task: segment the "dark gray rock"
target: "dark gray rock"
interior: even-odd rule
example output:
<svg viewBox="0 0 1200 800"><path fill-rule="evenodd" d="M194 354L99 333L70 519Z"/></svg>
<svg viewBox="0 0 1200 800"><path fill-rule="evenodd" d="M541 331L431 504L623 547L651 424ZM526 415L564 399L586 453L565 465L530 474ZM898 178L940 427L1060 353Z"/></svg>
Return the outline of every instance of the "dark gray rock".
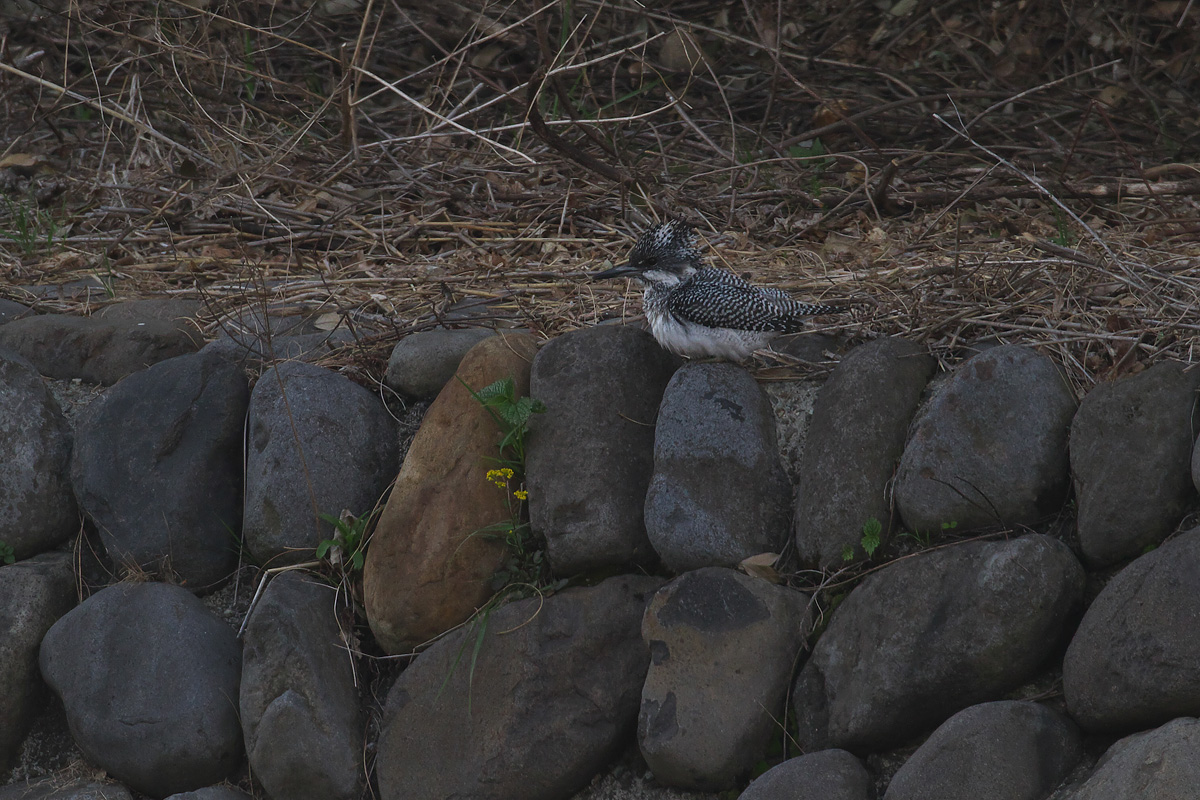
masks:
<svg viewBox="0 0 1200 800"><path fill-rule="evenodd" d="M0 348L7 348L27 358L43 376L59 379L81 378L85 381L110 385L124 377L158 362L195 351L198 345L173 323L156 320L133 322L110 322L96 318L52 314L24 318L0 326Z"/></svg>
<svg viewBox="0 0 1200 800"><path fill-rule="evenodd" d="M68 553L47 553L7 566L0 566L0 633L0 684L4 689L0 694L0 774L10 767L34 718L45 703L45 688L38 671L38 652L43 636L58 619L76 604L76 589L71 557Z"/></svg>
<svg viewBox="0 0 1200 800"><path fill-rule="evenodd" d="M401 339L393 349L389 359L384 381L391 388L406 397L424 399L435 397L454 376L459 364L468 351L481 340L495 335L495 331L482 328L438 329L413 333Z"/></svg>
<svg viewBox="0 0 1200 800"><path fill-rule="evenodd" d="M114 564L178 579L195 591L204 591L228 577L236 567L242 508L244 428L250 388L241 369L211 354L200 353L169 359L120 381L86 409L79 420L71 472L77 498L99 532Z"/></svg>
<svg viewBox="0 0 1200 800"><path fill-rule="evenodd" d="M173 794L165 800L246 800L252 796L240 790L226 786L211 786L191 792Z"/></svg>
<svg viewBox="0 0 1200 800"><path fill-rule="evenodd" d="M1197 622L1200 618L1200 528L1193 529L1134 561L1112 578L1088 609L1068 648L1064 662L1063 687L1070 713L1086 730L1122 733L1155 726L1181 715L1200 715L1200 639L1197 635Z"/></svg>
<svg viewBox="0 0 1200 800"><path fill-rule="evenodd" d="M843 750L832 749L818 751L790 759L772 768L751 783L737 800L873 800L876 794L871 774L855 756Z"/></svg>
<svg viewBox="0 0 1200 800"><path fill-rule="evenodd" d="M15 558L23 559L57 546L79 530L79 515L68 476L72 445L70 428L59 407L34 368L27 360L0 350L0 462L0 541L13 549Z"/></svg>
<svg viewBox="0 0 1200 800"><path fill-rule="evenodd" d="M1077 528L1082 551L1089 564L1102 567L1139 554L1148 546L1159 543L1174 530L1197 495L1191 479L1190 462L1195 435L1196 388L1200 385L1200 370L1183 371L1183 365L1164 362L1134 376L1109 384L1098 385L1085 397L1071 427L1070 454L1077 499Z"/></svg>
<svg viewBox="0 0 1200 800"><path fill-rule="evenodd" d="M847 350L847 339L843 336L836 336L812 332L803 332L798 334L780 336L771 343L771 349L777 353L811 363L828 362L831 355L836 356Z"/></svg>
<svg viewBox="0 0 1200 800"><path fill-rule="evenodd" d="M844 564L843 552L848 546L860 555L863 525L872 517L882 524L882 541L889 539L893 525L889 488L922 393L937 364L922 346L900 339L882 338L856 348L841 362L818 394L798 475L794 528L798 554L802 562L826 569Z"/></svg>
<svg viewBox="0 0 1200 800"><path fill-rule="evenodd" d="M19 303L2 298L0 298L0 325L28 316L32 316L35 313L31 309Z"/></svg>
<svg viewBox="0 0 1200 800"><path fill-rule="evenodd" d="M160 583L121 583L98 592L59 620L44 637L39 659L42 676L62 699L74 740L87 758L136 791L158 797L211 785L228 777L241 761L242 741L237 712L241 648L234 632L185 589Z"/></svg>
<svg viewBox="0 0 1200 800"><path fill-rule="evenodd" d="M543 600L536 598L506 604L487 617L483 637L473 626L451 634L426 650L400 676L389 692L376 764L381 800L443 800L448 797L530 800L552 800L567 797L585 786L633 737L641 689L650 657L638 631L647 600L662 583L658 578L620 575L594 587L569 589Z"/></svg>
<svg viewBox="0 0 1200 800"><path fill-rule="evenodd" d="M664 389L678 363L646 333L634 328L607 326L581 329L553 339L539 351L532 364L530 395L546 403L547 411L533 419L528 443L526 477L532 528L546 537L549 561L558 574L569 575L609 565L651 562L654 557L643 519L646 494L654 464L655 423Z"/></svg>
<svg viewBox="0 0 1200 800"><path fill-rule="evenodd" d="M1016 526L1030 524L1060 510L1069 486L1067 443L1070 422L1076 406L1072 391L1053 361L1023 346L1008 345L992 348L965 361L919 414L896 476L895 499L906 526L912 531L937 532L943 524L955 524L960 532L993 525Z"/></svg>
<svg viewBox="0 0 1200 800"><path fill-rule="evenodd" d="M645 504L645 526L652 545L667 566L676 573L707 566L730 566L754 554L780 551L787 539L791 520L790 488L779 460L774 415L764 392L742 367L725 363L690 363L676 371L665 390L655 436L654 469Z"/></svg>
<svg viewBox="0 0 1200 800"><path fill-rule="evenodd" d="M1063 800L1196 800L1200 779L1200 720L1192 717L1180 717L1154 730L1129 736L1113 744L1104 755L1089 778L1077 789L1067 795Z"/></svg>
<svg viewBox="0 0 1200 800"><path fill-rule="evenodd" d="M94 316L109 323L122 323L133 324L154 320L171 323L191 340L197 348L202 347L205 343L196 319L202 307L201 301L193 298L173 297L162 297L137 300L130 300L106 306L100 309Z"/></svg>
<svg viewBox="0 0 1200 800"><path fill-rule="evenodd" d="M251 771L271 797L292 800L336 800L360 797L363 748L363 723L352 665L335 613L334 588L315 583L297 571L289 571L274 577L255 608L245 632L240 700L241 719Z"/></svg>
<svg viewBox="0 0 1200 800"><path fill-rule="evenodd" d="M1035 534L1008 541L966 543L893 563L867 578L839 605L795 683L791 700L799 724L798 743L806 749L840 747L856 751L887 748L938 724L963 707L998 698L1030 678L1070 631L1081 605L1085 573L1069 549L1058 540Z"/></svg>
<svg viewBox="0 0 1200 800"><path fill-rule="evenodd" d="M684 573L658 591L647 609L641 631L652 658L642 693L638 735L640 750L658 782L682 788L714 791L732 788L761 759L784 714L785 697L798 652L812 624L807 595L728 569L715 567Z"/></svg>
<svg viewBox="0 0 1200 800"><path fill-rule="evenodd" d="M127 789L119 784L58 777L54 776L38 780L18 783L0 788L0 800L132 800L132 795Z"/></svg>
<svg viewBox="0 0 1200 800"><path fill-rule="evenodd" d="M398 471L398 442L395 427L382 402L372 393L332 370L291 361L265 371L253 390L250 404L244 533L245 542L255 559L273 566L310 560L319 543L332 535L332 526L318 519L320 512L337 518L344 509L360 517L373 509Z"/></svg>
<svg viewBox="0 0 1200 800"><path fill-rule="evenodd" d="M1070 773L1083 755L1082 741L1077 727L1061 713L1036 703L1016 701L998 701L970 707L956 714L939 727L893 776L883 800L970 800L975 797L996 800L1043 800Z"/></svg>
<svg viewBox="0 0 1200 800"><path fill-rule="evenodd" d="M205 346L204 352L213 353L231 362L250 368L256 368L266 364L288 361L315 362L328 355L338 348L354 342L354 335L348 330L340 328L331 332L325 332L291 335L280 335L268 338L254 336L243 339L222 336Z"/></svg>

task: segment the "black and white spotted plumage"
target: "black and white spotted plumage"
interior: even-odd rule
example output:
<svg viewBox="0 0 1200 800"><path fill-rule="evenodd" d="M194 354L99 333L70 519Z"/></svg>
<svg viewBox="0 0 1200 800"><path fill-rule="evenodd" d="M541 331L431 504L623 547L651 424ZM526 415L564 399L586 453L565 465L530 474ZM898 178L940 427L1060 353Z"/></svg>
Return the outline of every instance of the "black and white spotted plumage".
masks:
<svg viewBox="0 0 1200 800"><path fill-rule="evenodd" d="M717 357L739 362L768 345L777 335L803 330L805 317L841 311L837 307L804 303L796 300L777 288L756 286L727 270L705 266L695 243L695 232L683 222L674 221L653 226L636 241L627 264L592 276L598 278L633 276L645 285L644 308L654 336L664 348L686 357Z"/></svg>

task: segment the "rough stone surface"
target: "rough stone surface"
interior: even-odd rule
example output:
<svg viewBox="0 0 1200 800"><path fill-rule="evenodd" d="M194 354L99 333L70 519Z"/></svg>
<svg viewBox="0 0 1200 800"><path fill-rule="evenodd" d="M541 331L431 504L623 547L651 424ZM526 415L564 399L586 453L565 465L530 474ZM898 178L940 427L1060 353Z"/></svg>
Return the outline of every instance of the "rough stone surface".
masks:
<svg viewBox="0 0 1200 800"><path fill-rule="evenodd" d="M251 336L240 338L222 336L205 346L204 352L216 354L229 361L246 367L257 367L278 362L293 361L314 362L330 354L337 348L354 342L354 335L344 328L333 331L292 335L279 335L271 337Z"/></svg>
<svg viewBox="0 0 1200 800"><path fill-rule="evenodd" d="M244 428L250 388L241 369L211 354L198 353L167 360L120 381L87 408L79 420L71 472L77 498L99 532L114 564L180 579L189 588L200 592L227 578L236 567L242 508Z"/></svg>
<svg viewBox="0 0 1200 800"><path fill-rule="evenodd" d="M732 788L762 757L785 712L784 703L796 656L812 623L806 595L729 569L713 567L685 573L659 590L648 607L641 630L652 659L642 692L638 737L641 751L657 780L670 786L711 791Z"/></svg>
<svg viewBox="0 0 1200 800"><path fill-rule="evenodd" d="M236 709L242 650L234 632L185 589L160 583L121 583L98 592L59 620L44 637L39 659L43 678L62 699L74 739L87 758L135 790L157 797L209 786L229 776L242 759L242 737Z"/></svg>
<svg viewBox="0 0 1200 800"><path fill-rule="evenodd" d="M57 546L79 530L79 516L68 475L72 444L71 430L58 405L31 364L23 358L0 351L0 458L0 539L13 549L15 558L23 559Z"/></svg>
<svg viewBox="0 0 1200 800"><path fill-rule="evenodd" d="M1077 727L1061 713L1033 702L999 701L969 707L951 717L930 736L894 776L883 800L1043 800L1072 770L1083 755L1082 741Z"/></svg>
<svg viewBox="0 0 1200 800"><path fill-rule="evenodd" d="M44 686L38 671L38 652L43 636L57 620L74 606L76 599L75 581L70 555L65 553L47 553L0 568L0 687L4 687L0 694L0 775L11 766L20 744L35 716L45 703Z"/></svg>
<svg viewBox="0 0 1200 800"><path fill-rule="evenodd" d="M1063 686L1071 715L1087 730L1122 733L1153 727L1181 715L1200 716L1200 637L1196 636L1200 613L1200 528L1193 529L1132 562L1111 579L1088 609L1068 648L1064 663Z"/></svg>
<svg viewBox="0 0 1200 800"><path fill-rule="evenodd" d="M338 517L345 509L360 517L374 508L397 471L398 443L394 424L378 397L334 371L304 363L286 362L264 372L252 391L248 417L249 443L246 471L244 538L251 555L271 567L313 559L313 550L334 532L330 524L319 519L318 513Z"/></svg>
<svg viewBox="0 0 1200 800"><path fill-rule="evenodd" d="M548 411L532 420L526 470L532 528L546 537L548 557L557 574L569 575L605 566L652 562L655 555L645 532L644 503L653 468L655 425L663 392L678 363L644 331L624 326L589 327L557 337L540 350L531 367L531 395L545 403Z"/></svg>
<svg viewBox="0 0 1200 800"><path fill-rule="evenodd" d="M751 783L737 800L873 800L876 795L871 774L855 756L843 750L831 749L818 751L787 760L769 770Z"/></svg>
<svg viewBox="0 0 1200 800"><path fill-rule="evenodd" d="M132 800L132 795L126 788L118 784L84 780L63 780L55 777L40 780L23 782L0 788L0 800Z"/></svg>
<svg viewBox="0 0 1200 800"><path fill-rule="evenodd" d="M391 351L384 380L388 386L404 396L421 399L435 397L453 377L466 353L479 342L496 334L493 330L481 328L439 329L414 333L402 338Z"/></svg>
<svg viewBox="0 0 1200 800"><path fill-rule="evenodd" d="M35 314L31 309L19 303L2 298L0 298L0 325L3 325L14 320Z"/></svg>
<svg viewBox="0 0 1200 800"><path fill-rule="evenodd" d="M890 485L921 395L937 364L922 346L901 339L883 338L858 347L842 360L818 395L798 476L796 493L794 530L798 553L802 562L824 568L844 565L844 548L851 547L861 556L862 527L871 517L881 522L884 542L892 531Z"/></svg>
<svg viewBox="0 0 1200 800"><path fill-rule="evenodd" d="M226 786L213 786L190 792L175 794L165 800L246 800L252 796L240 790ZM278 797L287 797L285 794Z"/></svg>
<svg viewBox="0 0 1200 800"><path fill-rule="evenodd" d="M1059 541L1037 533L1009 541L966 543L894 563L867 578L839 605L794 685L792 701L799 725L798 744L807 749L835 746L857 751L886 748L938 724L963 707L998 698L1031 677L1070 630L1082 603L1084 572L1070 550Z"/></svg>
<svg viewBox="0 0 1200 800"><path fill-rule="evenodd" d="M198 347L203 347L204 341L195 318L203 307L203 302L194 298L170 297L130 300L106 306L98 311L94 316L110 323L138 323L150 320L158 320L171 323L186 335Z"/></svg>
<svg viewBox="0 0 1200 800"><path fill-rule="evenodd" d="M16 320L0 327L0 348L7 348L27 358L42 375L53 378L80 378L86 381L110 385L130 374L163 360L196 351L198 345L172 322L154 320L135 322L111 322L99 319L55 314L49 314Z"/></svg>
<svg viewBox="0 0 1200 800"><path fill-rule="evenodd" d="M360 796L363 724L353 672L334 612L334 590L292 570L274 577L256 606L245 631L240 702L241 720L251 772L271 797L292 800L346 800Z"/></svg>
<svg viewBox="0 0 1200 800"><path fill-rule="evenodd" d="M1062 800L1196 800L1200 779L1200 720L1193 717L1180 717L1154 730L1129 736L1113 744L1103 756L1090 777L1077 789Z"/></svg>
<svg viewBox="0 0 1200 800"><path fill-rule="evenodd" d="M638 632L646 602L662 581L644 576L619 576L590 587L568 589L543 600L535 598L507 604L491 614L477 648L477 629L460 630L433 645L400 675L388 695L376 766L381 800L443 800L448 797L526 800L556 800L580 790L633 738L640 693L650 657Z"/></svg>
<svg viewBox="0 0 1200 800"><path fill-rule="evenodd" d="M1200 383L1200 370L1183 371L1183 365L1163 362L1133 377L1095 387L1084 399L1071 427L1070 452L1078 506L1077 529L1085 560L1096 566L1105 566L1140 554L1147 546L1159 543L1174 530L1197 495L1191 479L1190 461L1195 437L1196 388Z"/></svg>
<svg viewBox="0 0 1200 800"><path fill-rule="evenodd" d="M386 506L378 522L363 572L366 615L377 641L389 653L406 652L465 620L492 595L491 579L507 554L502 540L472 534L511 517L504 491L487 480L486 474L498 452L498 426L458 380L448 382L429 409L409 449ZM536 340L528 335L490 337L477 344L462 361L457 375L474 390L512 376L519 396L528 396L530 362L536 353Z"/></svg>
<svg viewBox="0 0 1200 800"><path fill-rule="evenodd" d="M955 524L960 532L994 525L1017 526L1033 523L1060 510L1069 486L1067 444L1070 422L1076 407L1074 395L1053 361L1022 346L1006 345L989 349L963 363L920 413L896 474L895 499L906 526L913 531L936 532L945 524Z"/></svg>
<svg viewBox="0 0 1200 800"><path fill-rule="evenodd" d="M729 566L758 553L780 551L787 538L791 520L791 491L778 456L774 416L764 392L744 369L730 363L691 363L677 370L664 393L655 436L654 471L646 498L645 523L651 544L669 568L677 573L706 566Z"/></svg>

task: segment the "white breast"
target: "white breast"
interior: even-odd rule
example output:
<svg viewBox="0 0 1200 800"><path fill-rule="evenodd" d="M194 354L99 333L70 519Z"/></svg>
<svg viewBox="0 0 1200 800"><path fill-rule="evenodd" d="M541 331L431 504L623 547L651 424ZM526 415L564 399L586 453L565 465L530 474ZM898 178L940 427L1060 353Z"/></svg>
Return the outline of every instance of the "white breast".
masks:
<svg viewBox="0 0 1200 800"><path fill-rule="evenodd" d="M708 328L677 319L661 310L647 307L646 311L652 334L662 347L676 354L690 358L716 357L736 362L744 361L755 351L766 347L777 334L770 332L742 331L724 328Z"/></svg>

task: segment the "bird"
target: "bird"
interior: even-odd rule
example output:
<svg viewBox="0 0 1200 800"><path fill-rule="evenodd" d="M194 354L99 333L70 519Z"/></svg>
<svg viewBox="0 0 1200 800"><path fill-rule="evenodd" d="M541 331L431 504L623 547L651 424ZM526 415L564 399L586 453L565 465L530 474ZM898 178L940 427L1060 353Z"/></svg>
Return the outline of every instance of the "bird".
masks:
<svg viewBox="0 0 1200 800"><path fill-rule="evenodd" d="M655 340L665 349L680 356L744 362L754 352L766 348L776 336L803 330L805 317L844 311L842 307L800 302L776 287L755 285L726 269L707 266L696 244L695 229L680 219L653 225L637 239L626 263L590 276L595 280L632 276L644 285L643 307Z"/></svg>

